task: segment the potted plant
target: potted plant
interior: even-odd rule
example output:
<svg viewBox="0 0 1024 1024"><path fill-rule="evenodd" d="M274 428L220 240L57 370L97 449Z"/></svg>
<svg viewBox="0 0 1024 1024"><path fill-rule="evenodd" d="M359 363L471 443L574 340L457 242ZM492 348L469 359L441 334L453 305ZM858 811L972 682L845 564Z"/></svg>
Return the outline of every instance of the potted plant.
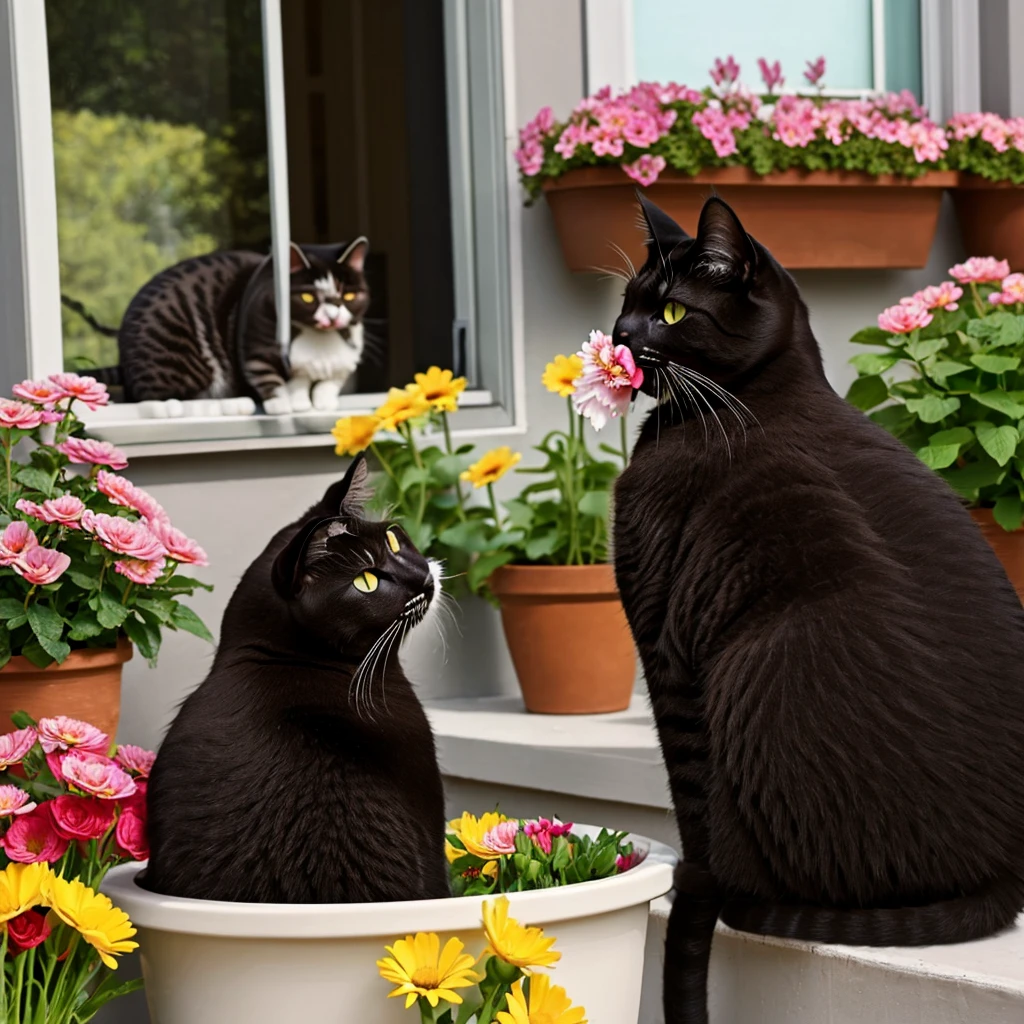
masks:
<svg viewBox="0 0 1024 1024"><path fill-rule="evenodd" d="M961 172L953 197L965 245L968 251L992 253L1009 261L1011 269L1024 269L1024 167L1024 118L1005 119L993 113L957 114L947 124L949 164Z"/></svg>
<svg viewBox="0 0 1024 1024"><path fill-rule="evenodd" d="M529 202L546 195L569 269L576 271L604 269L618 249L639 266L646 254L635 230L635 183L679 223L695 223L704 199L711 188L742 211L745 224L787 268L924 267L937 225L943 189L956 183L956 173L945 169L946 135L908 91L857 100L827 98L821 93L825 60L815 61L804 74L814 94L779 93L784 81L778 63L759 62L766 91L759 96L739 85L739 68L731 57L712 68L713 87L699 91L683 85L643 83L615 96L606 88L583 100L562 123L547 106L522 129L516 156Z"/></svg>
<svg viewBox="0 0 1024 1024"><path fill-rule="evenodd" d="M671 849L655 841L580 825L560 826L548 819L509 821L496 814L464 814L449 825L451 875L467 894L455 898L371 904L280 905L190 900L153 894L135 883L139 865L118 866L106 878L103 891L128 912L137 928L151 1017L163 1024L275 1024L295 1018L296 993L301 993L303 1019L372 1021L376 1024L410 1024L412 1019L448 1024L451 1005L455 1019L466 1022L474 1011L478 1021L520 1024L526 1019L513 1004L541 999L542 993L527 992L522 974L557 963L557 982L568 996L542 985L546 1012L572 1013L566 1002L588 1007L615 1024L637 1024L650 900L670 890L676 857ZM491 959L479 967L462 953L462 942L480 950L488 943ZM585 881L575 882L566 872L577 859L589 865ZM494 881L468 891L473 871ZM557 922L557 940L542 929ZM459 937L445 945L431 936ZM550 1018L568 1024L582 1016Z"/></svg>
<svg viewBox="0 0 1024 1024"><path fill-rule="evenodd" d="M97 890L108 870L115 865L147 857L145 782L155 754L132 745L113 746L110 737L92 724L63 716L34 720L20 712L13 717L19 728L0 737L0 917L4 921L0 952L4 967L0 998L0 1018L9 1024L86 1024L107 1002L141 987L142 979L118 980L116 958L135 949L135 931L127 914Z"/></svg>
<svg viewBox="0 0 1024 1024"><path fill-rule="evenodd" d="M108 402L106 387L91 378L63 372L41 381L26 381L13 388L14 399L0 399L0 711L3 717L20 708L39 718L65 712L95 722L106 734L115 734L119 715L121 670L135 645L152 664L157 657L163 628L185 630L212 641L206 626L180 599L207 585L176 572L180 564L207 565L206 555L197 543L172 526L158 501L115 471L127 467L127 457L112 444L84 438L75 405L94 409Z"/></svg>
<svg viewBox="0 0 1024 1024"><path fill-rule="evenodd" d="M636 669L634 647L608 558L608 515L610 490L628 455L624 416L641 375L624 346L615 347L597 331L577 356L557 356L542 376L545 386L568 401L568 429L552 431L536 446L544 464L517 471L537 477L514 498L499 504L493 486L522 459L506 445L476 456L473 445L453 446L448 420L466 381L434 367L403 389L394 389L373 416L342 418L335 427L339 455L368 449L382 468L375 499L399 521L421 549L444 560L457 586L495 598L500 605L504 630L528 710L546 713L600 713L625 709L630 703ZM600 447L612 459L601 458L588 444L584 432L584 414L599 428L614 417L621 421L621 448ZM443 447L421 439L431 425L443 439ZM486 494L486 501L473 500L472 494ZM381 438L390 430L398 439Z"/></svg>
<svg viewBox="0 0 1024 1024"><path fill-rule="evenodd" d="M1024 532L1021 528L1024 481L1024 274L1009 272L1008 261L976 257L950 268L951 280L922 290L880 313L877 326L858 331L850 341L880 349L852 357L858 374L846 397L910 447L970 505L971 514L994 549L1019 595L1024 601Z"/></svg>

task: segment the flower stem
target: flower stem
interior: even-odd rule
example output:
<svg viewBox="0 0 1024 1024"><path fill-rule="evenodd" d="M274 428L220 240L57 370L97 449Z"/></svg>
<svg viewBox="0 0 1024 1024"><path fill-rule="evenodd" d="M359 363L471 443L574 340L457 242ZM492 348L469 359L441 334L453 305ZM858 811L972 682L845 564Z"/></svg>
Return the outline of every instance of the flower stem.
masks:
<svg viewBox="0 0 1024 1024"><path fill-rule="evenodd" d="M444 410L440 414L445 438L446 452L450 457L454 454L447 414ZM466 517L463 494L461 488L461 482L457 475L455 482L455 490L457 502L458 515L461 520L465 521Z"/></svg>
<svg viewBox="0 0 1024 1024"><path fill-rule="evenodd" d="M374 442L371 442L369 447L373 454L380 464L385 473L397 484L397 479L394 472L389 463L384 457Z"/></svg>
<svg viewBox="0 0 1024 1024"><path fill-rule="evenodd" d="M577 458L576 423L577 417L570 396L567 400L569 423L565 485L565 495L569 510L569 546L567 558L567 564L571 565L583 562L579 538L576 496ZM582 420L578 426L581 437L583 432Z"/></svg>
<svg viewBox="0 0 1024 1024"><path fill-rule="evenodd" d="M126 604L133 585L132 581L129 581L125 589L121 602L122 606Z"/></svg>
<svg viewBox="0 0 1024 1024"><path fill-rule="evenodd" d="M6 471L6 492L5 503L9 508L12 491L12 473L11 469L12 461L12 450L11 433L10 429L5 429L3 439L1 442L3 446L5 455Z"/></svg>
<svg viewBox="0 0 1024 1024"><path fill-rule="evenodd" d="M984 305L981 299L979 290L976 282L971 282L970 287L973 298L974 305L979 317L984 317L986 314Z"/></svg>
<svg viewBox="0 0 1024 1024"><path fill-rule="evenodd" d="M415 442L412 430L408 423L403 423L399 428L406 440L417 467L421 470L425 467ZM421 480L419 503L416 519L417 530L422 524L427 502L427 489L425 480Z"/></svg>
<svg viewBox="0 0 1024 1024"><path fill-rule="evenodd" d="M33 584L26 595L25 600L23 606L26 611L28 607L30 600L37 588L37 585Z"/></svg>
<svg viewBox="0 0 1024 1024"><path fill-rule="evenodd" d="M434 1020L434 1014L426 997L420 996L416 1002L420 1011L421 1020L421 1024L433 1024Z"/></svg>
<svg viewBox="0 0 1024 1024"><path fill-rule="evenodd" d="M502 528L501 519L492 483L488 483L487 488L490 501L491 510L494 517L495 527L499 532Z"/></svg>

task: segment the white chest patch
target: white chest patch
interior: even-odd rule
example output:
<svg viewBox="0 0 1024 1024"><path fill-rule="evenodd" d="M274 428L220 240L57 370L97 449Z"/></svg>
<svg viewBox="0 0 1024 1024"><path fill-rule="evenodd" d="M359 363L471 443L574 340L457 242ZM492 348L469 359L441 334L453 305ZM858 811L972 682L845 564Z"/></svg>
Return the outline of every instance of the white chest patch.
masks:
<svg viewBox="0 0 1024 1024"><path fill-rule="evenodd" d="M349 329L350 338L346 340L338 330L322 331L304 327L292 341L289 350L292 377L304 377L314 382L328 380L343 384L359 365L363 351L362 325L355 325Z"/></svg>

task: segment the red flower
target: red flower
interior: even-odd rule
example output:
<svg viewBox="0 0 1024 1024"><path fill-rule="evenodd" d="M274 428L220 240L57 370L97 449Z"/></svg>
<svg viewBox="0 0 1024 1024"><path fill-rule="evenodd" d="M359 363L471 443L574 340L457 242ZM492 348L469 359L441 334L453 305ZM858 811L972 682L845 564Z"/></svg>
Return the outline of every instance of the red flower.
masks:
<svg viewBox="0 0 1024 1024"><path fill-rule="evenodd" d="M136 806L130 806L123 809L118 819L115 833L118 844L129 856L138 861L146 860L149 856L149 851L145 812Z"/></svg>
<svg viewBox="0 0 1024 1024"><path fill-rule="evenodd" d="M115 807L113 802L70 795L61 795L49 803L55 831L64 838L71 840L87 840L99 838L113 825Z"/></svg>
<svg viewBox="0 0 1024 1024"><path fill-rule="evenodd" d="M67 850L68 841L56 831L50 808L52 800L42 804L29 814L20 816L13 821L0 843L10 860L25 863L45 862L52 863L60 859Z"/></svg>
<svg viewBox="0 0 1024 1024"><path fill-rule="evenodd" d="M28 910L7 922L9 947L13 955L42 944L50 934L51 928L45 915L35 910Z"/></svg>

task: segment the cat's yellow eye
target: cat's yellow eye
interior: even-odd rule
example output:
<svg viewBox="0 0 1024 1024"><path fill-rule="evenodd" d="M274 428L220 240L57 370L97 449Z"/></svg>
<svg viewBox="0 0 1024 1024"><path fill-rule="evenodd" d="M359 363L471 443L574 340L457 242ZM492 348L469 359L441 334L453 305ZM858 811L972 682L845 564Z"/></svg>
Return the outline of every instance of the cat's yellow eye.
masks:
<svg viewBox="0 0 1024 1024"><path fill-rule="evenodd" d="M303 302L308 304L314 302L315 296L311 293L302 293L300 297Z"/></svg>
<svg viewBox="0 0 1024 1024"><path fill-rule="evenodd" d="M347 292L342 295L344 301L349 302L353 301L356 297L356 292Z"/></svg>
<svg viewBox="0 0 1024 1024"><path fill-rule="evenodd" d="M662 318L665 323L671 325L678 323L685 315L685 307L680 303L673 301L668 301L665 305L662 314Z"/></svg>
<svg viewBox="0 0 1024 1024"><path fill-rule="evenodd" d="M365 593L372 593L378 588L378 579L372 572L365 571L354 578L353 584L358 591Z"/></svg>
<svg viewBox="0 0 1024 1024"><path fill-rule="evenodd" d="M391 530L387 530L386 535L387 541L390 548L393 553L398 553L400 549L400 543L396 534Z"/></svg>

